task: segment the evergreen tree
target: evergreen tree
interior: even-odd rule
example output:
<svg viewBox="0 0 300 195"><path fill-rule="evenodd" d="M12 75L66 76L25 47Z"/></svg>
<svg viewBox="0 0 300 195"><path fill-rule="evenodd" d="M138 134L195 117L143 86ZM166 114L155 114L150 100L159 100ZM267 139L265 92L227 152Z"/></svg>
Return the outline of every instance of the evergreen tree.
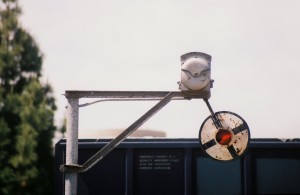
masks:
<svg viewBox="0 0 300 195"><path fill-rule="evenodd" d="M56 108L51 86L40 81L42 74L42 55L34 39L19 25L18 20L21 11L16 0L1 0L0 3L0 194L52 194L53 174L52 140L56 128L54 125L54 112Z"/></svg>

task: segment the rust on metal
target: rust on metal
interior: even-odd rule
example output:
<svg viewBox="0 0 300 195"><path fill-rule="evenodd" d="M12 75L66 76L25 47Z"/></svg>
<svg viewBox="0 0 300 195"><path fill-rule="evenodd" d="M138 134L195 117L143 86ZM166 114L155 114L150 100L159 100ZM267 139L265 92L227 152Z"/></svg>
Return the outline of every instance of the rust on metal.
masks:
<svg viewBox="0 0 300 195"><path fill-rule="evenodd" d="M241 117L234 113L226 111L216 112L215 114L212 110L212 115L207 118L203 123L200 129L199 135L200 143L206 154L217 160L227 161L235 159L239 157L244 154L247 148L249 142L250 136L249 128L245 121Z"/></svg>

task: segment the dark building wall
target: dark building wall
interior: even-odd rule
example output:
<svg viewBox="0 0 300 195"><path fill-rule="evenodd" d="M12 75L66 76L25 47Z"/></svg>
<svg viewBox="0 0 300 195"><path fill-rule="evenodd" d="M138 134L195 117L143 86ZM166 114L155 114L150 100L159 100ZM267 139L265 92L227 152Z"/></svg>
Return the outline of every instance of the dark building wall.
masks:
<svg viewBox="0 0 300 195"><path fill-rule="evenodd" d="M128 139L122 143L102 160L87 172L78 174L78 194L108 194L112 195L117 194L137 195L154 194L172 195L217 194L300 194L300 140L256 139L251 139L248 150L245 155L238 159L227 162L218 161L207 157L201 149L197 139ZM111 140L79 140L79 164L82 164ZM63 175L59 170L59 165L64 164L65 144L65 140L62 140L56 144L56 164L55 168L56 176L56 194L64 194L64 179Z"/></svg>

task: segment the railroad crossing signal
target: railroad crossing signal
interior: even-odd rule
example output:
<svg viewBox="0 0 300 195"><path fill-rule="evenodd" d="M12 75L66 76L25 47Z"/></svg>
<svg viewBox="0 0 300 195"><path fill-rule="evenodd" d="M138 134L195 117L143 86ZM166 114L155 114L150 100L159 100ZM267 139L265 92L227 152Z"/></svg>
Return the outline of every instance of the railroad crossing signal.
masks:
<svg viewBox="0 0 300 195"><path fill-rule="evenodd" d="M250 137L249 127L245 121L238 115L232 112L214 112L208 101L210 97L210 88L212 88L211 71L211 56L207 54L199 52L190 52L181 56L181 80L179 83L179 88L181 91L127 91L66 91L65 96L68 100L67 113L67 131L66 154L66 164L60 166L60 170L65 173L65 195L77 194L77 174L88 170L109 153L131 134L156 113L172 100L187 100L200 98L204 100L211 114L203 123L200 129L199 135L200 143L205 153L214 159L219 160L226 161L235 159L239 157L246 151ZM78 165L78 127L79 107L87 106L96 103L104 101L140 101L158 100L160 101L130 126L95 154L82 165ZM79 106L79 98L103 98L93 102Z"/></svg>
<svg viewBox="0 0 300 195"><path fill-rule="evenodd" d="M211 113L211 114L203 123L199 132L199 140L204 152L214 159L219 160L226 161L235 159L241 156L246 151L250 137L249 127L243 118L232 112L224 111L215 113L209 103L207 98L203 98L207 105ZM183 92L190 94L194 94L206 92L210 95L210 89L212 86L213 80L211 80L211 56L205 53L199 52L190 52L181 56L181 80L179 83L179 89Z"/></svg>

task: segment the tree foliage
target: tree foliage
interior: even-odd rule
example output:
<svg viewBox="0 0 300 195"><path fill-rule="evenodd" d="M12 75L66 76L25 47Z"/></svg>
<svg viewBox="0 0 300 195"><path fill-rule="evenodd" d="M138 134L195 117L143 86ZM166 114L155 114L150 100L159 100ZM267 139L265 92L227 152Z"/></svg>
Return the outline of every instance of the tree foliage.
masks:
<svg viewBox="0 0 300 195"><path fill-rule="evenodd" d="M53 172L52 140L56 128L54 125L54 112L56 108L51 86L41 82L42 70L42 54L32 36L24 30L18 22L18 18L21 13L21 10L16 0L2 0L0 3L0 194L52 194Z"/></svg>

